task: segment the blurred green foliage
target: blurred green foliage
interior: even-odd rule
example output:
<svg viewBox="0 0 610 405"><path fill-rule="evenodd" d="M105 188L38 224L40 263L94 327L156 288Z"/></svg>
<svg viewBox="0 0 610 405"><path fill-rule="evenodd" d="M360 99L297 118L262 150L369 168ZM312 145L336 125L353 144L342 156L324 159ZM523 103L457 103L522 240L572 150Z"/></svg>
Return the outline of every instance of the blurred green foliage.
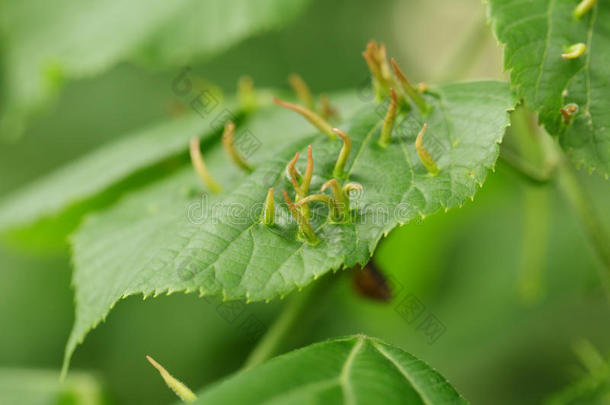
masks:
<svg viewBox="0 0 610 405"><path fill-rule="evenodd" d="M284 351L324 339L354 333L365 333L401 347L438 369L471 403L536 404L578 379L578 360L571 350L574 340L587 338L603 353L610 352L610 309L596 270L595 258L575 217L552 186L530 186L500 163L473 201L462 207L395 230L382 244L374 258L378 266L399 281L402 291L388 303L368 301L354 292L352 275L346 272L307 313L280 351ZM443 78L502 77L500 53L490 32L485 30L477 59L462 66L453 61L461 39L470 37L485 14L478 0L393 1L373 2L363 0L330 2L315 0L295 22L278 32L260 34L246 40L210 60L188 62L198 74L233 92L238 76L250 73L257 85L287 88L286 76L297 70L317 92L356 87L369 77L360 54L370 37L383 41L416 81ZM107 321L93 332L74 358L73 369L96 372L111 404L169 404L175 399L143 357L149 353L192 388L199 388L238 369L255 343L250 335L220 315L217 301L206 302L195 295L178 294L145 300L135 296L119 303ZM0 145L0 195L6 194L74 158L132 130L169 116L174 101L170 86L180 67L153 70L126 62L96 77L66 82L56 101L31 120L20 142ZM73 292L70 286L70 263L67 248L48 257L3 246L0 250L0 367L58 370L73 318ZM445 333L431 346L415 323L406 322L395 309L410 292L447 327ZM604 180L580 175L600 213L610 205L610 189ZM246 310L268 326L285 302L275 301L269 304L248 304ZM544 213L533 238L529 238L531 209ZM524 282L539 293L524 298ZM450 77L455 66L460 66L459 77ZM541 249L523 246L526 239ZM605 227L610 227L610 216L604 215Z"/></svg>

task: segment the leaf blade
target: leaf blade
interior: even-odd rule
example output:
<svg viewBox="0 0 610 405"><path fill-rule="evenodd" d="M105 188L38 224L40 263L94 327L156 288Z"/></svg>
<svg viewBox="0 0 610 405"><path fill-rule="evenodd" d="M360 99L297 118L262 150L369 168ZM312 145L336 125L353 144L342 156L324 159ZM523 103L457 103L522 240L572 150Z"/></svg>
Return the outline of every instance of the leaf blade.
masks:
<svg viewBox="0 0 610 405"><path fill-rule="evenodd" d="M490 0L489 14L497 39L505 45L504 58L505 69L511 69L511 85L529 107L540 114L540 121L551 134L557 136L561 145L568 153L576 164L598 172L607 178L610 172L610 116L606 113L610 107L610 70L608 62L610 45L610 4L599 1L584 18L577 20L571 15L577 4L571 1L559 0L541 0L529 1L525 7L524 2L516 0ZM586 43L586 54L576 59L565 59L561 57L566 47L578 43ZM579 110L569 124L564 123L559 109L572 102L579 106Z"/></svg>
<svg viewBox="0 0 610 405"><path fill-rule="evenodd" d="M188 168L131 195L105 212L89 216L72 238L75 268L74 279L77 307L76 322L67 347L66 361L89 330L102 320L116 301L127 295L142 293L146 296L181 291L221 295L226 299L267 300L305 286L326 272L368 261L380 238L393 228L418 216L427 216L441 209L460 205L473 196L495 161L507 121L507 111L514 103L506 84L493 82L445 85L429 100L437 106L427 118L429 128L428 147L438 161L441 172L432 177L418 160L414 142L424 119L415 112L403 117L405 123L395 128L394 141L386 148L381 148L374 140L379 133L383 117L371 106L366 107L342 127L352 138L352 153L346 165L350 180L363 184L365 192L354 206L356 216L350 224L327 223L325 211L313 217L313 224L322 242L313 247L298 240L296 228L279 196L279 190L291 190L290 184L283 174L285 166L296 150L302 150L309 142L313 145L315 165L311 190L316 190L331 176L341 144L319 134L310 135L305 131L293 135L294 143L279 152L275 146L284 143L287 135L282 131L261 128L259 133L264 146L252 162L259 167L249 176L228 165L219 145L213 145L204 155L209 168L231 192L227 196L206 195L204 200L186 198L179 191L184 187L198 187L198 180ZM276 190L277 226L270 228L260 223L259 216L268 188L273 186ZM192 206L204 213L198 217L191 213ZM230 212L236 206L240 212ZM148 208L152 201L155 209Z"/></svg>
<svg viewBox="0 0 610 405"><path fill-rule="evenodd" d="M209 127L211 121L193 114L188 116L154 125L119 139L92 152L12 194L0 202L0 229L8 229L29 224L43 218L59 214L68 207L93 197L138 171L148 168L165 160L183 153L185 144L190 138L203 135L204 140L215 134Z"/></svg>
<svg viewBox="0 0 610 405"><path fill-rule="evenodd" d="M280 356L250 370L240 372L209 388L202 390L196 403L212 403L225 404L247 402L251 403L288 404L323 403L332 404L375 403L381 397L388 404L423 404L430 405L467 403L443 377L423 362L403 351L377 340L363 336L355 336L318 343Z"/></svg>

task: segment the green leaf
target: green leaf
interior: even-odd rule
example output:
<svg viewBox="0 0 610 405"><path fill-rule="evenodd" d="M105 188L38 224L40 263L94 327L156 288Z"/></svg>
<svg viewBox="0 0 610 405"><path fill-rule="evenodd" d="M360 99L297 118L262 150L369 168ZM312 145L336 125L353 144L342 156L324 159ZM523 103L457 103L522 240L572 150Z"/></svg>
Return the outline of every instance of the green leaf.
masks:
<svg viewBox="0 0 610 405"><path fill-rule="evenodd" d="M167 64L187 63L191 58L209 56L226 48L253 33L277 27L295 17L309 0L300 0L288 3L280 0L233 0L231 4L215 1L178 0L169 2L162 0L125 2L118 0L95 3L66 0L55 1L52 6L41 0L15 1L0 2L0 30L3 34L3 54L0 79L3 85L0 125L0 139L14 139L21 134L29 117L55 94L65 79L76 79L98 74L120 62L135 58Z"/></svg>
<svg viewBox="0 0 610 405"><path fill-rule="evenodd" d="M310 130L305 121L296 120L293 113L275 107L271 110L267 107L272 98L270 90L257 89L256 94L261 111L252 118L231 100L224 102L219 94L213 105L204 111L197 103L193 108L195 112L181 117L158 123L124 136L66 165L0 200L0 231L7 232L16 240L27 240L30 245L34 239L37 245L63 246L64 237L73 230L87 212L110 205L125 192L151 182L182 166L187 158L188 142L193 137L199 137L204 145L218 135L229 116L245 121L256 131L265 131L267 128L258 130L262 122L267 125L296 132ZM334 105L344 115L350 114L362 104L353 92L337 92L330 95Z"/></svg>
<svg viewBox="0 0 610 405"><path fill-rule="evenodd" d="M591 171L597 170L607 178L610 171L610 74L610 4L606 1L598 1L592 10L579 20L572 13L579 2L571 0L489 0L490 6L489 12L495 34L501 43L505 44L504 59L505 68L511 70L511 84L519 96L525 100L526 105L540 114L540 121L551 134L558 136L560 143L577 165L586 167ZM565 59L561 56L569 45L586 43L586 53L577 59ZM578 111L572 118L569 124L563 122L560 109L570 103L578 104Z"/></svg>
<svg viewBox="0 0 610 405"><path fill-rule="evenodd" d="M189 139L193 137L201 137L205 140L217 132L211 126L212 116L203 118L195 113L181 118L161 123L125 136L79 159L74 161L45 177L32 183L3 199L0 203L0 229L8 229L29 224L44 218L60 215L64 211L77 204L83 202L96 196L132 175L174 157L185 154Z"/></svg>
<svg viewBox="0 0 610 405"><path fill-rule="evenodd" d="M315 163L311 191L318 190L331 176L342 143L319 133L311 135L284 127L266 126L263 118L255 122L260 126L247 127L263 144L251 161L257 169L250 176L230 165L219 144L212 145L203 153L207 166L224 188L226 194L188 196L184 189L203 190L195 173L188 167L128 196L104 212L88 216L72 238L77 310L75 324L66 351L66 361L88 331L102 320L118 299L135 294L153 295L182 291L221 295L227 299L267 300L305 286L318 277L332 270L367 262L381 237L395 227L419 216L424 217L440 210L462 205L484 181L488 170L494 165L513 101L507 85L495 81L444 85L425 97L435 107L425 119L416 112L400 113L401 124L394 126L393 141L386 149L377 144L385 108L368 105L341 126L352 138L352 152L346 166L349 181L361 183L365 190L352 204L354 218L346 224L329 223L325 207L313 205L312 223L321 242L315 246L302 242L281 197L281 189L294 195L283 170L296 151L312 143ZM430 175L419 160L415 148L415 139L425 120L428 125L425 143L441 172L435 176ZM270 186L275 187L277 226L268 227L260 223L260 211ZM294 114L295 130L303 120ZM304 167L303 152L298 166Z"/></svg>
<svg viewBox="0 0 610 405"><path fill-rule="evenodd" d="M0 404L36 405L100 405L104 403L102 391L98 381L90 375L81 373L74 373L63 383L59 383L59 373L54 371L28 369L0 368Z"/></svg>
<svg viewBox="0 0 610 405"><path fill-rule="evenodd" d="M278 357L252 369L238 373L200 393L195 404L236 404L240 403L257 404L326 404L330 405L383 403L388 404L430 405L469 404L442 376L422 361L398 348L365 336L353 336L315 344Z"/></svg>
<svg viewBox="0 0 610 405"><path fill-rule="evenodd" d="M227 48L231 45L248 36L264 30L276 29L298 16L305 8L310 0L299 0L288 2L277 0L234 0L229 3L214 1L190 1L175 12L171 20L157 29L154 35L150 37L136 53L136 57L145 63L166 65L170 64L187 63L195 56L199 57L211 54Z"/></svg>

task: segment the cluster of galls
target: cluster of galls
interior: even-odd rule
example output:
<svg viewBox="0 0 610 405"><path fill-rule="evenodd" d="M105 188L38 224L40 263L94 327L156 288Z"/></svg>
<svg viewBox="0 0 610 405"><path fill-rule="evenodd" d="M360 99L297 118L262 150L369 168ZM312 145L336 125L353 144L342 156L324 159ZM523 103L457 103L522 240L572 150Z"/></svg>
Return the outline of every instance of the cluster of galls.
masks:
<svg viewBox="0 0 610 405"><path fill-rule="evenodd" d="M286 190L282 190L284 199L291 214L299 225L299 236L311 244L317 244L319 240L310 223L310 212L309 203L320 202L328 206L330 222L343 223L350 221L350 192L363 189L360 184L349 182L342 186L339 179L346 179L345 166L351 150L351 139L346 133L330 124L327 119L337 113L330 105L326 96L321 96L321 106L317 110L313 97L306 84L301 77L293 73L290 77L290 82L302 105L274 99L275 104L297 112L332 140L341 139L343 143L333 171L333 178L324 183L319 193L310 194L309 190L313 173L313 156L311 144L307 150L307 163L303 176L296 167L299 153L287 164L287 175L294 189L294 202ZM378 144L385 149L391 142L392 132L396 115L399 108L411 109L408 99L418 108L422 115L426 116L430 112L430 107L421 95L428 87L424 84L413 87L393 58L388 64L385 45L370 41L363 53L372 75L374 88L379 100L390 95L391 101L385 115ZM221 188L208 171L202 158L198 139L194 138L191 142L191 157L194 168L205 184L214 192L219 192ZM235 127L232 122L227 122L222 137L222 142L225 150L232 161L245 171L250 172L254 169L246 162L233 145ZM436 175L439 171L434 160L423 144L423 137L427 127L425 123L416 139L415 145L417 153L422 163L431 175ZM261 222L271 227L274 223L274 188L268 190ZM240 99L250 101L244 106L253 105L252 84L250 79L240 86ZM323 193L328 189L331 191L331 195Z"/></svg>
<svg viewBox="0 0 610 405"><path fill-rule="evenodd" d="M350 192L354 190L362 190L362 186L356 183L347 183L342 187L338 178L344 177L344 168L351 149L351 141L348 135L339 129L333 127L332 131L338 135L343 141L343 145L337 159L333 175L334 177L323 184L319 193L309 194L314 165L312 148L310 144L307 149L307 161L305 172L301 175L296 166L299 156L298 151L286 167L286 173L294 189L294 202L286 190L282 190L283 197L291 214L299 225L299 235L310 244L317 244L319 240L310 223L310 214L309 203L318 202L326 204L329 210L329 219L336 223L344 223L350 220ZM274 225L274 189L270 188L268 192L263 213L263 223L267 225ZM323 194L329 187L333 195Z"/></svg>

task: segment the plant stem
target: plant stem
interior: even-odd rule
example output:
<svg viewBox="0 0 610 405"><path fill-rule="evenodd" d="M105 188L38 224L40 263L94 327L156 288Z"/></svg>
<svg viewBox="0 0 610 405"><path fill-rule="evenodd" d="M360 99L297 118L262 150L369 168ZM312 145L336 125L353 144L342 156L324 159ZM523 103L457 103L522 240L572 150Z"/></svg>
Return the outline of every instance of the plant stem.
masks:
<svg viewBox="0 0 610 405"><path fill-rule="evenodd" d="M597 256L601 265L600 278L610 301L610 281L608 277L610 273L610 240L607 235L586 191L579 180L571 164L555 140L532 121L532 116L524 110L517 110L512 117L514 127L518 134L535 140L539 147L542 159L542 168L533 165L518 155L507 150L503 151L502 158L525 177L538 183L544 182L548 179L554 181L558 189L576 213Z"/></svg>
<svg viewBox="0 0 610 405"><path fill-rule="evenodd" d="M605 271L610 272L610 241L592 204L589 196L576 175L573 168L566 158L563 156L557 171L557 182L559 189L564 196L576 212L587 233L588 237L600 260Z"/></svg>
<svg viewBox="0 0 610 405"><path fill-rule="evenodd" d="M319 284L325 284L323 280L319 280L316 284L306 289L301 292L297 292L285 306L280 314L261 339L248 357L242 369L249 369L262 363L271 357L275 354L279 345L283 340L302 314L312 296L317 295L320 289Z"/></svg>
<svg viewBox="0 0 610 405"><path fill-rule="evenodd" d="M544 272L547 263L549 231L549 188L525 185L523 192L524 201L523 208L524 218L521 251L521 264L518 279L518 291L523 304L530 305L539 301L544 292Z"/></svg>
<svg viewBox="0 0 610 405"><path fill-rule="evenodd" d="M552 173L539 169L517 154L505 148L503 148L500 155L500 158L507 166L524 179L531 183L539 185L547 185L552 179Z"/></svg>
<svg viewBox="0 0 610 405"><path fill-rule="evenodd" d="M521 153L514 153L504 147L502 153L503 159L514 169L524 177L535 183L544 183L549 180L553 181L559 191L563 196L576 214L597 257L596 263L600 279L607 298L610 304L610 240L596 212L591 200L568 159L559 146L557 142L534 122L532 114L523 108L519 108L512 114L511 119ZM540 166L530 163L523 155L532 150L526 145L529 140L533 140L539 152L542 161Z"/></svg>

